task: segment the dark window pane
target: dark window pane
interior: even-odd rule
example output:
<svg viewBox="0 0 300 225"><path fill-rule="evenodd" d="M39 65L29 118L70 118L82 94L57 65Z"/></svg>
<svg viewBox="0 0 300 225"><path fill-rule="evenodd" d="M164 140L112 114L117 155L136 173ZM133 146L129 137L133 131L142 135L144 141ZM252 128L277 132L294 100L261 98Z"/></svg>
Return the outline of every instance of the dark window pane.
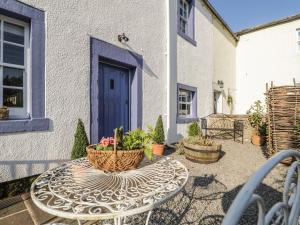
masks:
<svg viewBox="0 0 300 225"><path fill-rule="evenodd" d="M11 68L8 67L4 67L3 70L3 85L8 86L12 86L23 87L23 70L19 69Z"/></svg>
<svg viewBox="0 0 300 225"><path fill-rule="evenodd" d="M5 22L4 25L4 40L7 41L20 44L24 44L24 29L23 27L12 24Z"/></svg>
<svg viewBox="0 0 300 225"><path fill-rule="evenodd" d="M3 91L3 105L9 107L23 107L23 90L13 89L8 88L4 88Z"/></svg>
<svg viewBox="0 0 300 225"><path fill-rule="evenodd" d="M22 47L17 46L5 43L4 42L3 49L3 58L5 63L15 64L20 65L24 65L24 48Z"/></svg>

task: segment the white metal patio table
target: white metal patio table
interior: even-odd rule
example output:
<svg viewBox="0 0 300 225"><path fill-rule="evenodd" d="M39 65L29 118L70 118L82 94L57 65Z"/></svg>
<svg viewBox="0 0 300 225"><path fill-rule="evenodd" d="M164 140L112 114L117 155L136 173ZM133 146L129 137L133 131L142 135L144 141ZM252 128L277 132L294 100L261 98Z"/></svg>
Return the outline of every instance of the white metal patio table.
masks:
<svg viewBox="0 0 300 225"><path fill-rule="evenodd" d="M79 225L84 221L90 220L95 221L100 221L106 224L125 225L127 217L147 212L148 214L145 223L147 225L153 209L157 207L178 193L186 184L188 177L188 172L185 166L178 161L167 157L156 157L154 161L143 160L139 169L115 173L109 173L93 168L86 158L71 161L41 174L33 183L31 187L31 196L34 203L42 210L53 215L64 218L77 220Z"/></svg>

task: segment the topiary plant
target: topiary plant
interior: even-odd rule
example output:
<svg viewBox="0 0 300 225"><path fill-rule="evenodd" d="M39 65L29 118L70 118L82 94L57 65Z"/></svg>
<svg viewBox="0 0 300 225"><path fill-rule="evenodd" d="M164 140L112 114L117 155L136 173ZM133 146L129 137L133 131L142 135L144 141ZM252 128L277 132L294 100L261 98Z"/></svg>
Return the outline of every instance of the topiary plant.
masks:
<svg viewBox="0 0 300 225"><path fill-rule="evenodd" d="M162 117L160 114L159 117L158 117L154 131L153 138L153 142L156 144L164 144L165 140L165 137L163 125Z"/></svg>
<svg viewBox="0 0 300 225"><path fill-rule="evenodd" d="M81 119L78 119L77 127L75 135L75 138L73 146L71 155L71 159L75 159L83 157L87 155L86 150L86 146L90 145L85 131L84 125Z"/></svg>
<svg viewBox="0 0 300 225"><path fill-rule="evenodd" d="M201 131L199 126L197 122L195 122L191 123L188 127L188 136L191 137L199 136L201 135Z"/></svg>

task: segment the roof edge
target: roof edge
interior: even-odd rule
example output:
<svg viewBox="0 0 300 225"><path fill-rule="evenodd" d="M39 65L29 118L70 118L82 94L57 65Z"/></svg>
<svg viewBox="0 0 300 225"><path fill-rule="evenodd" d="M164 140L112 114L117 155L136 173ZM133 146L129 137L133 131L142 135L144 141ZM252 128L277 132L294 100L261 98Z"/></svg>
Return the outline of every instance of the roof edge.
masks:
<svg viewBox="0 0 300 225"><path fill-rule="evenodd" d="M235 33L236 36L238 37L243 35L246 34L260 30L275 26L279 25L293 21L300 19L300 13L298 14L286 17L279 19L266 23L258 25L253 27L247 28Z"/></svg>
<svg viewBox="0 0 300 225"><path fill-rule="evenodd" d="M209 1L210 0L203 0L203 1L205 4L211 11L214 15L222 24L228 31L233 37L237 42L239 39L235 32L233 32L229 25L228 25L222 17L217 11L214 7Z"/></svg>

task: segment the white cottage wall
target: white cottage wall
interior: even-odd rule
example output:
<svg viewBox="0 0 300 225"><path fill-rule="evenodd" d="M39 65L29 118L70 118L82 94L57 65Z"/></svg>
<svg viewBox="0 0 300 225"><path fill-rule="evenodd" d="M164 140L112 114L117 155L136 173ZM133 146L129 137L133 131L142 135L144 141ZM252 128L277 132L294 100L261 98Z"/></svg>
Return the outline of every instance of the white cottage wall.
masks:
<svg viewBox="0 0 300 225"><path fill-rule="evenodd" d="M195 35L196 47L178 35L177 42L177 55L178 83L192 86L197 88L197 115L199 118L212 113L213 106L212 99L213 59L213 39L212 16L208 9L206 8L205 4L197 0L195 3ZM187 135L187 128L188 124L177 124L178 139Z"/></svg>
<svg viewBox="0 0 300 225"><path fill-rule="evenodd" d="M144 60L143 79L143 127L147 128L147 124L154 124L159 114L163 115L166 122L166 90L165 86L166 62L166 2L159 0L144 1L134 0L115 0L109 1L87 0L21 0L25 3L45 11L46 19L46 100L46 117L51 120L51 127L49 131L42 132L12 133L0 135L1 162L0 171L0 182L23 177L43 172L48 168L55 165L55 160L70 159L71 151L78 117L83 119L87 133L89 134L90 112L90 37L100 39L123 48L127 48L117 41L117 36L124 32L129 37L128 48L133 51L143 56Z"/></svg>

